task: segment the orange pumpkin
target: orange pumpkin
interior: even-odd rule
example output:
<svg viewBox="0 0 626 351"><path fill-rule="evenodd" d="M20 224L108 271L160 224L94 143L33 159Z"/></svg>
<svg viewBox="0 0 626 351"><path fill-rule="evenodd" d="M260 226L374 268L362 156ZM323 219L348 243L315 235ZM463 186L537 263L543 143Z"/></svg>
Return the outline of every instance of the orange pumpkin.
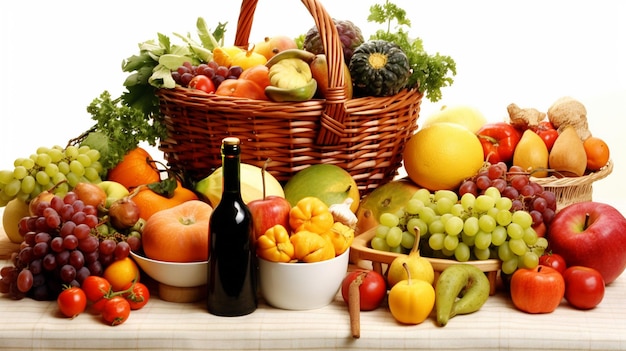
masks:
<svg viewBox="0 0 626 351"><path fill-rule="evenodd" d="M209 242L209 220L213 209L208 203L198 200L191 200L154 214L146 222L142 234L142 245L146 257L157 260L172 262L195 262L208 260Z"/></svg>
<svg viewBox="0 0 626 351"><path fill-rule="evenodd" d="M126 188L131 189L141 185L148 184L160 181L160 174L149 153L144 149L140 147L137 147L126 154L122 160L113 168L107 173L107 180L115 181L125 186Z"/></svg>
<svg viewBox="0 0 626 351"><path fill-rule="evenodd" d="M163 210L168 209L191 200L198 200L198 196L192 191L182 186L182 184L177 180L177 186L172 197L170 198L161 195L146 187L142 187L137 193L132 196L132 199L139 208L140 210L140 217L145 220L148 220L154 214Z"/></svg>

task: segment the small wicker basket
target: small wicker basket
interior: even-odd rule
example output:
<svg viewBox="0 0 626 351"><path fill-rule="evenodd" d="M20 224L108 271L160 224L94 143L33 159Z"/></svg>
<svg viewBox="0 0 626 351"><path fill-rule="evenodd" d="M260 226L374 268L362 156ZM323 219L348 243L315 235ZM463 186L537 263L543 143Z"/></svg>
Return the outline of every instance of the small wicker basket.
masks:
<svg viewBox="0 0 626 351"><path fill-rule="evenodd" d="M580 177L560 177L552 176L543 178L531 177L531 180L543 186L545 190L551 191L556 194L557 204L557 211L571 204L586 201L591 201L593 191L592 186L595 181L605 178L613 171L613 161L609 160L607 164L599 170Z"/></svg>
<svg viewBox="0 0 626 351"><path fill-rule="evenodd" d="M169 136L159 145L172 170L184 174L193 181L205 177L221 165L220 149L221 139L227 136L238 136L242 141L242 162L261 167L270 158L268 169L279 181L285 182L300 170L310 165L322 163L338 165L348 171L356 181L362 195L393 179L402 163L404 145L417 129L417 121L423 94L416 89L404 90L391 97L366 97L347 99L344 91L343 58L342 46L332 19L317 0L302 0L314 20L323 41L329 67L329 93L326 98L294 103L284 103L219 96L181 87L158 90L160 109ZM257 0L243 0L234 45L247 46Z"/></svg>

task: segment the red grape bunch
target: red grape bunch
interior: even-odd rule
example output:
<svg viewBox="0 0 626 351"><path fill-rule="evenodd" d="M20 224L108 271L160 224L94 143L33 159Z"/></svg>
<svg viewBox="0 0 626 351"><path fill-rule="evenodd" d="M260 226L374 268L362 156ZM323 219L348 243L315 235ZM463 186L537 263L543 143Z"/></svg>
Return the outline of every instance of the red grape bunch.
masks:
<svg viewBox="0 0 626 351"><path fill-rule="evenodd" d="M530 179L530 174L518 166L512 166L509 168L503 161L495 164L490 164L484 168L475 176L464 181L460 186L458 190L460 196L466 193L471 193L476 196L481 194L490 187L495 187L500 191L501 195L512 200L512 204L511 211L524 210L530 213L533 220L533 226L539 225L543 222L548 228L555 214L557 204L555 194L549 190L545 190L542 185L535 182Z"/></svg>
<svg viewBox="0 0 626 351"><path fill-rule="evenodd" d="M201 63L196 66L191 64L190 62L186 62L175 71L172 72L172 76L175 82L186 88L190 82L196 75L203 75L212 80L216 89L225 79L238 79L243 70L241 66L230 66L232 67L221 66L214 61L211 61L207 63Z"/></svg>
<svg viewBox="0 0 626 351"><path fill-rule="evenodd" d="M85 278L91 275L101 276L107 266L114 261L128 257L132 246L128 242L111 237L103 238L97 229L103 224L97 207L84 203L72 190L63 196L54 195L49 201L40 201L35 205L34 215L22 218L19 223L19 230L24 238L19 251L13 254L11 258L12 266L5 266L0 271L0 293L7 294L14 299L20 299L28 296L37 300L48 300L55 299L65 286L80 286Z"/></svg>

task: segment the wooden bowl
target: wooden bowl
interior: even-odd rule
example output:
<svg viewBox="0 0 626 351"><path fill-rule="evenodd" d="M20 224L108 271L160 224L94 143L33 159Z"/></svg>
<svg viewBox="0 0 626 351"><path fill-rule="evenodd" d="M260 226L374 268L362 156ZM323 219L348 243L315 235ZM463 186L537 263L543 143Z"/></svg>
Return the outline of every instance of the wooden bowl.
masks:
<svg viewBox="0 0 626 351"><path fill-rule="evenodd" d="M372 249L369 244L371 240L375 235L376 229L373 228L355 237L352 244L350 252L350 261L356 264L360 261L371 261L373 270L384 275L389 264L401 254ZM452 265L459 264L469 264L477 267L487 275L490 283L490 295L495 295L497 274L501 266L501 261L497 259L479 260L462 262L451 259L445 259L424 257L432 264L435 274L435 282L440 273L446 268Z"/></svg>

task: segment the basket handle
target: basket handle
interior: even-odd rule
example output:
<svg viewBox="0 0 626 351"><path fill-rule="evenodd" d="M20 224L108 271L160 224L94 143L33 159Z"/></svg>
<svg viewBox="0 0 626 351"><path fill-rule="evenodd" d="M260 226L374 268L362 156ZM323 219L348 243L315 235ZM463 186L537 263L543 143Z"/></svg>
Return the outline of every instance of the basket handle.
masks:
<svg viewBox="0 0 626 351"><path fill-rule="evenodd" d="M326 56L328 68L328 76L329 92L326 97L326 102L322 116L320 132L317 137L317 145L337 145L344 134L345 127L343 123L347 113L343 105L347 99L345 94L344 65L343 49L337 30L332 19L318 0L301 0L313 18L319 33ZM235 42L236 46L248 46L254 14L258 0L243 0L238 21Z"/></svg>

